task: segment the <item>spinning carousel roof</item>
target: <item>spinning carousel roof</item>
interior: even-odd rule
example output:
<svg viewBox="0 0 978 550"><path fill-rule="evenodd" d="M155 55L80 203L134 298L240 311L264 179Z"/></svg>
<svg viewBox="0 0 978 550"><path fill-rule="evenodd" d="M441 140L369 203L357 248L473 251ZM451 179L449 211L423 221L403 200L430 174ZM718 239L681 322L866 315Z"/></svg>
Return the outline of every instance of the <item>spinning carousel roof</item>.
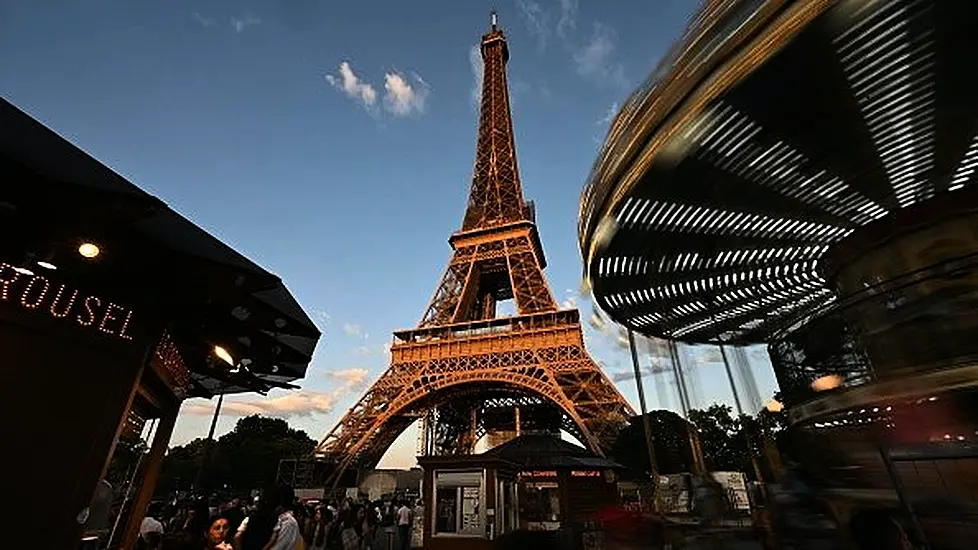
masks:
<svg viewBox="0 0 978 550"><path fill-rule="evenodd" d="M972 54L978 50L978 35L970 27L978 18L978 3L930 0L758 1L708 2L677 46L617 115L582 197L579 235L586 272L598 305L616 321L642 333L688 341L764 342L790 319L835 299L818 267L828 248L853 232L892 213L973 183L978 165L978 97L971 86Z"/></svg>

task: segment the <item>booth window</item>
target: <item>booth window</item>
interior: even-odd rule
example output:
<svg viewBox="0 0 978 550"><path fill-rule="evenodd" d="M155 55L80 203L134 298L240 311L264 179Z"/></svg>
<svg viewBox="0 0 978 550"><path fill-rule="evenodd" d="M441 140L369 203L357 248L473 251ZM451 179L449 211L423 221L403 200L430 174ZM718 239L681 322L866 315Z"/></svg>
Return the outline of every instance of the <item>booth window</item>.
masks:
<svg viewBox="0 0 978 550"><path fill-rule="evenodd" d="M477 536L484 536L480 507L482 492L482 471L475 472L436 472L435 479L435 526L434 533L439 534L453 534Z"/></svg>
<svg viewBox="0 0 978 550"><path fill-rule="evenodd" d="M515 482L507 480L500 480L498 483L496 502L497 500L497 515L499 518L500 535L510 532L516 529L517 525L516 491L516 486Z"/></svg>
<svg viewBox="0 0 978 550"><path fill-rule="evenodd" d="M524 487L524 498L521 504L521 518L530 522L560 522L559 486L557 482L525 482Z"/></svg>

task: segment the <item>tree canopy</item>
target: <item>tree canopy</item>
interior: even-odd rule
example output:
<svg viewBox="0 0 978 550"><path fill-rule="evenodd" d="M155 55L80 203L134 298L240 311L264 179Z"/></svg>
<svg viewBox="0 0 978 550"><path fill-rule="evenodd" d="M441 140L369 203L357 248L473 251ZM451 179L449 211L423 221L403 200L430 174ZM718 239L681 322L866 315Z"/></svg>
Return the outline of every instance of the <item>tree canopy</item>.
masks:
<svg viewBox="0 0 978 550"><path fill-rule="evenodd" d="M654 446L654 450L659 473L667 474L692 471L693 463L693 455L689 443L688 423L678 414L667 410L655 410L648 413ZM650 472L649 461L642 418L640 415L632 418L628 426L620 433L611 453L618 462L637 471Z"/></svg>
<svg viewBox="0 0 978 550"><path fill-rule="evenodd" d="M657 465L661 474L669 474L692 471L694 462L687 426L691 425L699 439L707 469L714 471L742 471L750 478L756 478L751 456L764 457L763 437L771 438L783 428L783 415L774 415L764 412L755 417L744 415L736 418L728 405L715 404L703 410L689 410L689 424L679 415L670 411L658 410L649 412ZM620 434L612 453L617 461L638 471L649 472L649 462L641 416L636 416ZM766 462L762 457L758 462L762 470L766 469Z"/></svg>
<svg viewBox="0 0 978 550"><path fill-rule="evenodd" d="M239 420L233 430L212 442L210 452L202 478L206 487L213 489L222 488L231 491L245 491L266 486L274 483L280 459L308 457L313 451L317 443L303 431L291 428L284 420L253 415ZM185 445L171 448L164 460L157 489L159 493L164 494L177 490L190 490L196 481L208 444L207 440L198 438Z"/></svg>

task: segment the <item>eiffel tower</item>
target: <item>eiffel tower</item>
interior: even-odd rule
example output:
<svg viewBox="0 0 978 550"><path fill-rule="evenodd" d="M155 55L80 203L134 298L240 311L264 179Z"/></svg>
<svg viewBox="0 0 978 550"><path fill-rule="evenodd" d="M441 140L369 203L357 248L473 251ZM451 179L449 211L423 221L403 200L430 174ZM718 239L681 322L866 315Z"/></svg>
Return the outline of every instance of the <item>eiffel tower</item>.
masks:
<svg viewBox="0 0 978 550"><path fill-rule="evenodd" d="M472 453L480 436L498 427L500 414L489 414L492 407L512 408L516 434L522 423L551 431L566 429L594 452L604 455L633 411L585 350L578 310L558 308L544 274L545 261L535 222L533 203L524 200L517 164L506 74L509 47L493 12L490 31L482 37L481 47L484 69L477 148L470 195L461 230L449 238L454 254L417 328L395 332L390 367L317 446L317 456L339 465L330 478L334 483L346 468L373 468L400 433L419 418L425 421L423 453ZM498 301L514 300L517 315L497 318ZM529 411L521 422L519 411L521 405Z"/></svg>

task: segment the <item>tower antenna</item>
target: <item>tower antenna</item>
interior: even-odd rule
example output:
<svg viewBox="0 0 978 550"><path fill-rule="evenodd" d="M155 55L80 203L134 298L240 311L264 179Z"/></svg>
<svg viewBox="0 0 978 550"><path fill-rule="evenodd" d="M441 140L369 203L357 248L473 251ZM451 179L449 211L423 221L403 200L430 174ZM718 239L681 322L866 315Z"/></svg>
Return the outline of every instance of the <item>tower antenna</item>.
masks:
<svg viewBox="0 0 978 550"><path fill-rule="evenodd" d="M496 29L497 31L498 16L497 12L494 8L490 13L491 30L495 31Z"/></svg>

